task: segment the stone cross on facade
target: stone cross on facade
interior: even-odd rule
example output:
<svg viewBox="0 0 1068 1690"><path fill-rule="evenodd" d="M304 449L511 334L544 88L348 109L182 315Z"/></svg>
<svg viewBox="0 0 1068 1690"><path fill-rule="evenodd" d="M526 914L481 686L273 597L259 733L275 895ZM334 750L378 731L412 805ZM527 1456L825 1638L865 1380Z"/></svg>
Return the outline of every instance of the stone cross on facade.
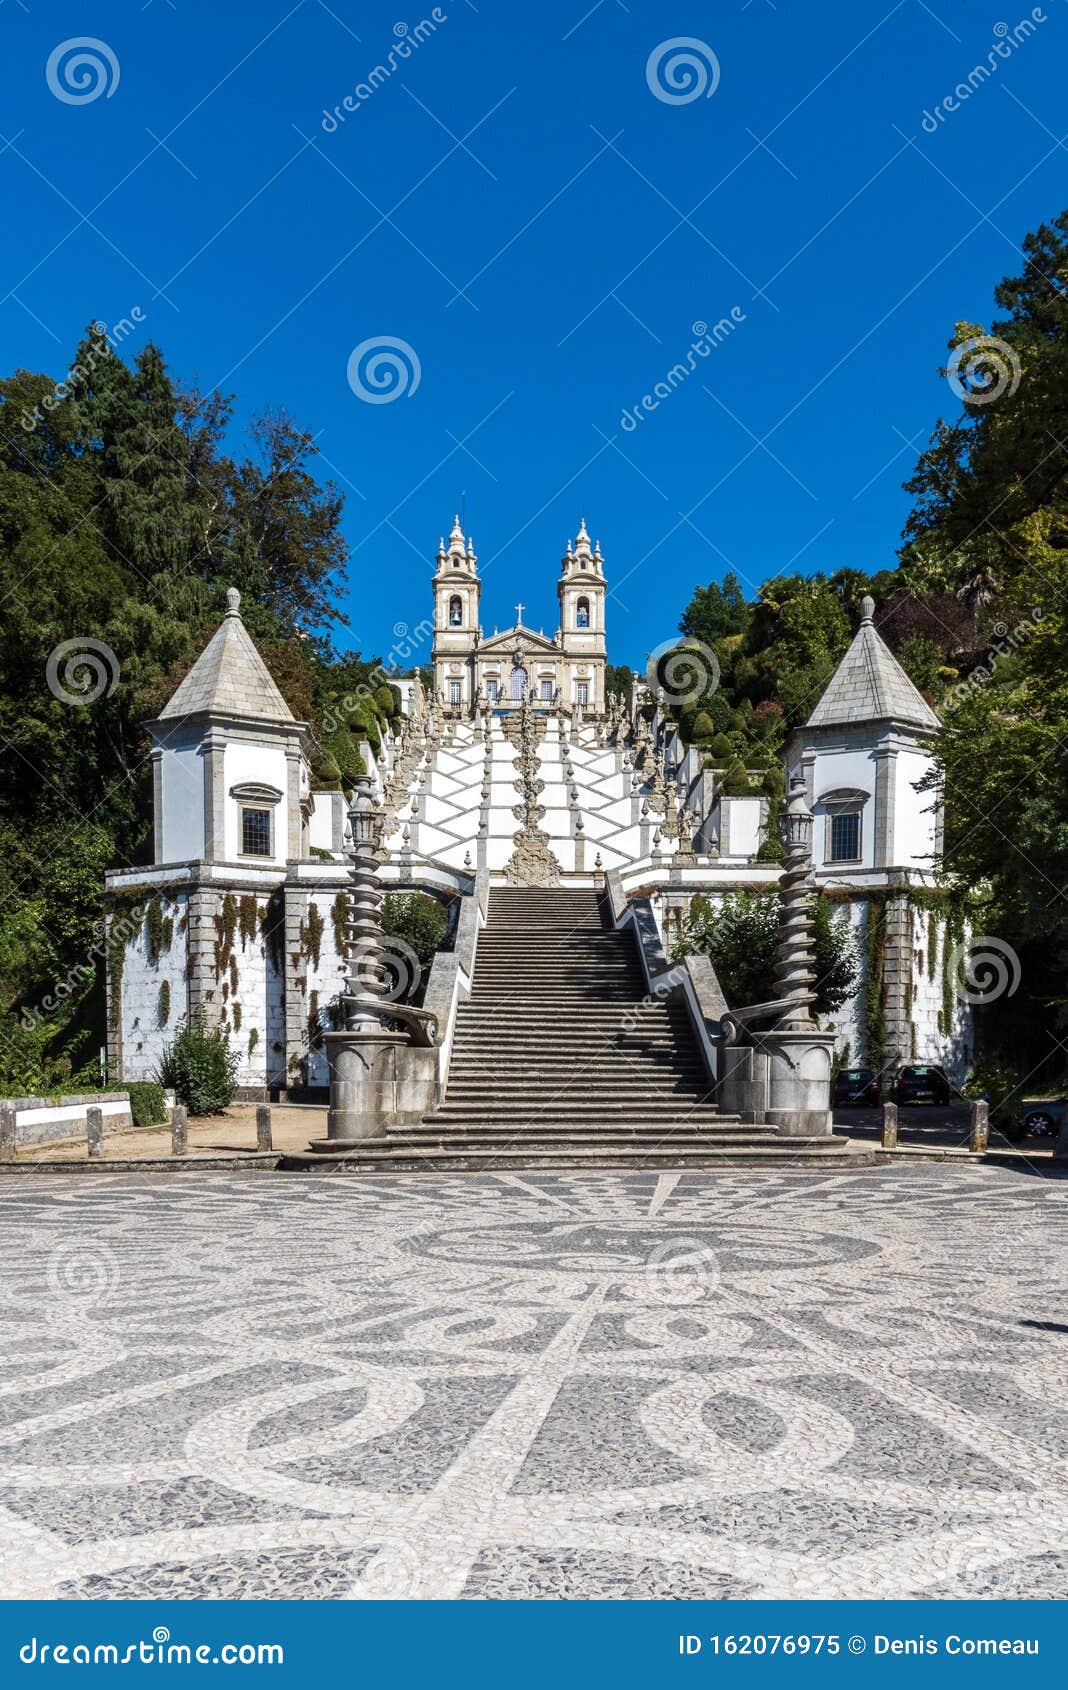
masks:
<svg viewBox="0 0 1068 1690"><path fill-rule="evenodd" d="M522 614L525 608L521 601L516 607L516 625L519 626L522 622Z"/></svg>

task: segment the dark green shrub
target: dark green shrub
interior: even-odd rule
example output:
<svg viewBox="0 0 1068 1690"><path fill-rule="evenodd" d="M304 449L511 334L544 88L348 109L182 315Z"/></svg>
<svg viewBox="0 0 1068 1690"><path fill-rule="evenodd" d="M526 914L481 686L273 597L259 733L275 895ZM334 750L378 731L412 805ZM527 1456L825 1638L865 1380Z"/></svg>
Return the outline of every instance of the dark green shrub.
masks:
<svg viewBox="0 0 1068 1690"><path fill-rule="evenodd" d="M700 742L711 738L715 730L715 725L710 714L702 708L695 716L692 727L692 736L694 740Z"/></svg>
<svg viewBox="0 0 1068 1690"><path fill-rule="evenodd" d="M154 1081L130 1082L126 1087L129 1095L132 1120L137 1127L149 1127L162 1124L168 1119L163 1085Z"/></svg>
<svg viewBox="0 0 1068 1690"><path fill-rule="evenodd" d="M710 753L716 763L721 766L727 764L734 755L733 747L729 738L721 733L714 736L709 747Z"/></svg>
<svg viewBox="0 0 1068 1690"><path fill-rule="evenodd" d="M230 1051L228 1035L220 1028L207 1028L202 1021L195 1019L180 1027L172 1044L165 1049L160 1064L158 1076L159 1083L174 1090L177 1100L186 1105L192 1115L217 1114L233 1101L236 1085L237 1054Z"/></svg>
<svg viewBox="0 0 1068 1690"><path fill-rule="evenodd" d="M382 928L386 943L384 949L387 959L392 955L397 959L398 978L405 988L400 1001L421 1001L434 956L443 943L448 923L447 913L437 900L424 894L412 892L391 894L384 897L382 909ZM413 953L419 967L412 969L410 957L405 957L406 950ZM400 941L400 946L390 946L390 938Z"/></svg>

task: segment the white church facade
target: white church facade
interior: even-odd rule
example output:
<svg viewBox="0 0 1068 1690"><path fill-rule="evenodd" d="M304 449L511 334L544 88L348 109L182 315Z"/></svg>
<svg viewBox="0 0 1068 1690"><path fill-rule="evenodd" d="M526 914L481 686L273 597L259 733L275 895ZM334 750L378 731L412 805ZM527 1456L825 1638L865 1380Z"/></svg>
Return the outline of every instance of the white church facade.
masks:
<svg viewBox="0 0 1068 1690"><path fill-rule="evenodd" d="M614 905L639 904L668 952L693 897L774 888L780 869L759 855L769 820L766 798L727 796L703 752L682 742L670 713L641 687L627 700L605 694L606 561L582 525L564 554L559 580L560 627L549 637L522 624L486 637L481 626L477 558L457 523L438 553L434 575L433 691L406 684L404 728L384 734L380 754L362 747L384 814L384 889L419 889L459 909L489 883L606 888ZM109 1080L151 1078L182 1017L197 1014L226 1029L248 1096L320 1088L328 1077L322 1041L340 992L346 864L343 794L312 789L312 729L294 718L244 627L233 591L222 624L150 730L153 745L154 863L107 875ZM967 1007L947 997L944 966L953 935L932 892L941 848L940 806L924 785L939 721L881 640L867 600L856 636L818 706L788 745L788 774L801 771L814 817L814 878L840 905L857 933L863 973L854 999L834 1020L840 1051L854 1062L940 1061L961 1077L971 1055ZM881 1010L874 1027L867 981L877 966ZM440 1060L447 1086L448 1027Z"/></svg>

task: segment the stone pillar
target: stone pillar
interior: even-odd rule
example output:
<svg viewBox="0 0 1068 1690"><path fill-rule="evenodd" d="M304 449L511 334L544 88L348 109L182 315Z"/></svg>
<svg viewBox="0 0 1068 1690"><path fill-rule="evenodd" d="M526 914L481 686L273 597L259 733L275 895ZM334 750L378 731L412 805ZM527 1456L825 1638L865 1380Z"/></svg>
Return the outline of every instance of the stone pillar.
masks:
<svg viewBox="0 0 1068 1690"><path fill-rule="evenodd" d="M989 1130L989 1106L985 1099L971 1102L969 1114L970 1118L969 1148L972 1153L984 1154L988 1148Z"/></svg>
<svg viewBox="0 0 1068 1690"><path fill-rule="evenodd" d="M183 1156L187 1153L188 1139L188 1121L186 1105L175 1104L172 1113L171 1122L172 1156Z"/></svg>
<svg viewBox="0 0 1068 1690"><path fill-rule="evenodd" d="M814 986L812 899L814 895L811 852L812 816L806 804L804 776L795 775L782 818L784 854L780 891L782 901L776 967L776 1000L789 1005L781 1022L760 1039L769 1056L767 1118L785 1136L805 1137L830 1134L834 1126L829 1094L835 1037L821 1032L811 1018Z"/></svg>
<svg viewBox="0 0 1068 1690"><path fill-rule="evenodd" d="M204 858L209 861L225 861L225 807L224 754L226 735L218 728L209 730L202 744L204 788Z"/></svg>
<svg viewBox="0 0 1068 1690"><path fill-rule="evenodd" d="M219 894L204 888L197 888L190 892L187 909L188 920L187 941L187 1012L190 1019L202 1016L208 1024L216 1024L220 1018L221 994L215 971L215 949L217 941L215 918L219 908Z"/></svg>
<svg viewBox="0 0 1068 1690"><path fill-rule="evenodd" d="M881 1137L882 1147L886 1149L896 1148L898 1143L898 1113L896 1104L888 1101L882 1104L882 1132Z"/></svg>
<svg viewBox="0 0 1068 1690"><path fill-rule="evenodd" d="M262 1104L256 1107L257 1151L268 1152L272 1150L272 1119L270 1105Z"/></svg>
<svg viewBox="0 0 1068 1690"><path fill-rule="evenodd" d="M99 1159L102 1155L103 1118L101 1108L96 1105L92 1105L87 1108L86 1122L87 1126L87 1151L89 1159Z"/></svg>
<svg viewBox="0 0 1068 1690"><path fill-rule="evenodd" d="M287 745L285 754L287 775L285 848L287 861L295 861L301 857L301 824L300 781L302 761L299 745Z"/></svg>
<svg viewBox="0 0 1068 1690"><path fill-rule="evenodd" d="M911 1010L913 955L913 911L907 899L898 889L904 886L904 876L894 875L891 894L886 903L886 918L884 978L884 1001L886 1036L886 1055L882 1082L885 1091L891 1090L899 1068L911 1060L913 1035Z"/></svg>
<svg viewBox="0 0 1068 1690"><path fill-rule="evenodd" d="M285 905L284 994L285 1022L285 1067L287 1088L293 1087L298 1081L297 1063L308 1054L308 1028L307 965L302 953L302 930L306 922L309 905L309 893L286 888L284 895Z"/></svg>
<svg viewBox="0 0 1068 1690"><path fill-rule="evenodd" d="M14 1160L17 1134L16 1129L16 1112L14 1102L0 1102L0 1162L9 1162Z"/></svg>

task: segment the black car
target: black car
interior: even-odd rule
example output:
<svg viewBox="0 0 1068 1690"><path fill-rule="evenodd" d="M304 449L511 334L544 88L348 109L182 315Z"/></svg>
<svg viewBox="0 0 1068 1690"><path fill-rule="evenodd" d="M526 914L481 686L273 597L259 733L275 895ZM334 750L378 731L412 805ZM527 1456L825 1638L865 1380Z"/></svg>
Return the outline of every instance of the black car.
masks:
<svg viewBox="0 0 1068 1690"><path fill-rule="evenodd" d="M879 1080L875 1072L869 1068L845 1068L840 1070L834 1080L833 1095L833 1107L845 1107L878 1106L880 1098Z"/></svg>
<svg viewBox="0 0 1068 1690"><path fill-rule="evenodd" d="M939 1065L907 1065L899 1071L894 1090L894 1101L900 1105L927 1103L938 1105L949 1105L953 1089L946 1073Z"/></svg>
<svg viewBox="0 0 1068 1690"><path fill-rule="evenodd" d="M1036 1103L1028 1103L1024 1105L1024 1132L1030 1136L1056 1138L1063 1127L1068 1099L1062 1098Z"/></svg>

